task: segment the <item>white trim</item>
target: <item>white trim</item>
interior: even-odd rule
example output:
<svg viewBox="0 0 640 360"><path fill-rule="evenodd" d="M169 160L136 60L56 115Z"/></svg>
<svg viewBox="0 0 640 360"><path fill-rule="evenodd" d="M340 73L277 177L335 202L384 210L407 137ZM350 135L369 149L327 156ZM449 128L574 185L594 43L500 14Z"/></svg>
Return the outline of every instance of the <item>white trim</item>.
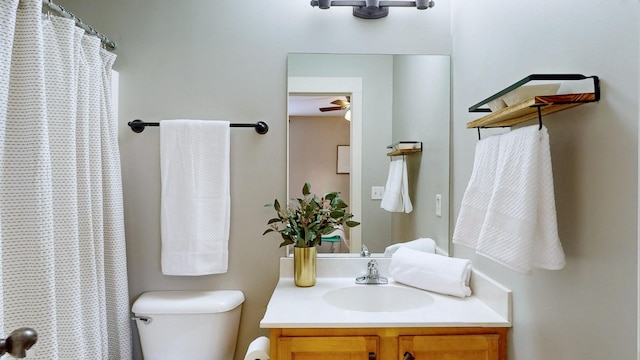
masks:
<svg viewBox="0 0 640 360"><path fill-rule="evenodd" d="M288 95L311 94L350 94L350 100L352 113L350 138L351 152L350 195L349 205L351 211L355 216L355 221L360 221L362 214L362 121L362 78L358 77L288 77ZM362 242L361 235L361 226L350 228L351 253L359 253ZM289 181L287 175L287 194L289 193ZM287 126L287 140L289 137L289 126ZM287 160L287 174L289 173L289 163ZM287 159L289 158L289 150L287 146Z"/></svg>

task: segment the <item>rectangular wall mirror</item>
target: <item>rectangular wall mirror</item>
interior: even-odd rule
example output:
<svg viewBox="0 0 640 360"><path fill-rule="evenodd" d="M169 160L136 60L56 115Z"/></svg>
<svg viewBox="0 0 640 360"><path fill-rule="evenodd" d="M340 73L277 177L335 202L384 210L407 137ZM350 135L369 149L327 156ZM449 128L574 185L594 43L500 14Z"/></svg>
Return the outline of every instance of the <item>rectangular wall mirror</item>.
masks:
<svg viewBox="0 0 640 360"><path fill-rule="evenodd" d="M448 254L449 244L450 102L450 57L442 55L343 54L297 54L288 55L288 198L298 197L305 182L310 182L313 192L320 195L330 191L339 191L360 226L327 236L318 252L330 254L360 254L362 243L373 253L383 253L387 246L420 238L433 238L440 253ZM408 176L409 194L413 207L411 213L389 212L380 207L381 200L376 198L387 181L390 161L388 145L400 141L421 141L423 152L405 155ZM346 152L349 157L348 163L344 158Z"/></svg>

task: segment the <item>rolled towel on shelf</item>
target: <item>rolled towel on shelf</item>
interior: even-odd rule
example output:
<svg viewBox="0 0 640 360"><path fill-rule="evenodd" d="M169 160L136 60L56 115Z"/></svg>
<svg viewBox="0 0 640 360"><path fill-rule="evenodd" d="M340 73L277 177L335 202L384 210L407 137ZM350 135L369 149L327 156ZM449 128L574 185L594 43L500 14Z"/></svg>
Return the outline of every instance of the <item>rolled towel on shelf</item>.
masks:
<svg viewBox="0 0 640 360"><path fill-rule="evenodd" d="M393 244L385 248L384 256L390 257L401 247L406 247L412 249L430 253L436 253L436 245L434 240L429 238L419 238L414 240L406 242Z"/></svg>
<svg viewBox="0 0 640 360"><path fill-rule="evenodd" d="M471 261L467 259L453 258L411 249L404 247L400 247L392 256L389 268L389 273L394 280L401 283L418 288L443 294L461 297L466 297L471 295L471 290L469 286L472 268Z"/></svg>

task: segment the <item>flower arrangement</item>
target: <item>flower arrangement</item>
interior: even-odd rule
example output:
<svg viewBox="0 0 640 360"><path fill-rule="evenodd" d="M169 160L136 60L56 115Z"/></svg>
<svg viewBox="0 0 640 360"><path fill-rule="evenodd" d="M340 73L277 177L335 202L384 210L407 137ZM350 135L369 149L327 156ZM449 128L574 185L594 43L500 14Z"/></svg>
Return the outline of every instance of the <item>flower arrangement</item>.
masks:
<svg viewBox="0 0 640 360"><path fill-rule="evenodd" d="M346 211L347 205L339 196L339 192L329 192L321 198L311 192L311 187L309 183L305 183L302 189L302 197L291 201L286 207L282 207L276 198L273 203L264 206L275 208L278 217L270 219L267 224L269 227L262 235L274 232L279 232L284 241L280 245L280 247L292 244L296 247L301 248L319 246L323 235L331 234L340 225L351 227L359 226L359 222L349 220L354 216Z"/></svg>

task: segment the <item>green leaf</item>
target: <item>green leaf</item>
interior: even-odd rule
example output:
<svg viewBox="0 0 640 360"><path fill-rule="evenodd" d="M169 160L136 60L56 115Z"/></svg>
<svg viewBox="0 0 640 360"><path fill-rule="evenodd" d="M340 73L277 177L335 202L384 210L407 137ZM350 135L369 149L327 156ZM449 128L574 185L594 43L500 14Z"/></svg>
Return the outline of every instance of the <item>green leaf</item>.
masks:
<svg viewBox="0 0 640 360"><path fill-rule="evenodd" d="M337 198L332 201L332 206L333 206L340 209L346 208L349 206L341 199Z"/></svg>
<svg viewBox="0 0 640 360"><path fill-rule="evenodd" d="M345 222L345 225L349 227L354 227L360 225L360 222L352 221L349 221Z"/></svg>
<svg viewBox="0 0 640 360"><path fill-rule="evenodd" d="M305 183L302 189L302 192L305 197L311 193L311 187L309 183Z"/></svg>
<svg viewBox="0 0 640 360"><path fill-rule="evenodd" d="M280 204L276 198L273 205L276 211L279 212L281 211L281 207Z"/></svg>
<svg viewBox="0 0 640 360"><path fill-rule="evenodd" d="M263 234L261 235L265 235L271 232L277 231L271 228L266 230L265 230Z"/></svg>
<svg viewBox="0 0 640 360"><path fill-rule="evenodd" d="M327 235L335 231L336 229L332 227L333 228L326 228L321 230L320 233L323 235Z"/></svg>
<svg viewBox="0 0 640 360"><path fill-rule="evenodd" d="M316 198L313 198L309 203L307 207L307 210L310 211L320 208L320 206Z"/></svg>
<svg viewBox="0 0 640 360"><path fill-rule="evenodd" d="M269 220L267 224L268 225L275 223L280 222L283 220L279 218L273 218Z"/></svg>
<svg viewBox="0 0 640 360"><path fill-rule="evenodd" d="M289 239L287 239L283 241L279 246L280 247L286 246L292 244L294 244L294 242Z"/></svg>
<svg viewBox="0 0 640 360"><path fill-rule="evenodd" d="M330 201L339 196L339 192L332 192L325 194L324 198L327 200L331 200Z"/></svg>

